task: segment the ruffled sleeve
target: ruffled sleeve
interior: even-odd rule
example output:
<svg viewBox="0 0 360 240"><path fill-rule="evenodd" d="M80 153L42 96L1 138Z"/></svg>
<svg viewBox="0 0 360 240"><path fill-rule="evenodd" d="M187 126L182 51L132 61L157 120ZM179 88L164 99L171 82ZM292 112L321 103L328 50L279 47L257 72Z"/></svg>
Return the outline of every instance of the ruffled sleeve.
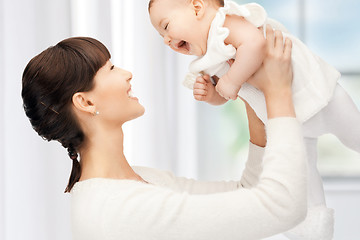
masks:
<svg viewBox="0 0 360 240"><path fill-rule="evenodd" d="M236 53L236 48L229 44L225 44L225 40L229 35L229 29L224 26L226 15L235 15L244 17L248 21L257 27L261 26L265 23L267 16L266 12L263 7L255 3L240 5L232 1L225 1L225 5L218 10L214 18L210 27L207 43L207 51L204 56L199 57L192 62L189 67L190 74L187 75L184 84L187 87L192 89L197 75L200 74L207 74L211 76L215 75L220 78L228 71L230 67L227 62L227 60L234 58Z"/></svg>

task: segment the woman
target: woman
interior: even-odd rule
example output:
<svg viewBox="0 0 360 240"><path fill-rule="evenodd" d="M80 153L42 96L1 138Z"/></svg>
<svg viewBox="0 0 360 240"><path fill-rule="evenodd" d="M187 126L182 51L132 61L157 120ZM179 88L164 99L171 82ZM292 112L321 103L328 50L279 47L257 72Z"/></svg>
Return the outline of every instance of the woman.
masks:
<svg viewBox="0 0 360 240"><path fill-rule="evenodd" d="M74 38L66 39L33 58L24 70L22 95L25 111L30 120L35 131L46 140L57 140L67 149L73 162L73 168L66 191L72 194L72 219L74 239L160 239L259 239L279 233L291 228L304 219L306 210L306 170L303 143L299 124L296 119L292 102L291 87L292 72L290 64L291 42L287 41L284 47L281 33L268 29L268 56L265 60L263 66L250 82L263 91L266 97L268 117L266 144L264 127L251 108L247 107L251 142L248 162L240 182L203 182L176 177L168 172L142 167L131 168L123 154L123 123L143 115L145 109L131 93L132 74L111 64L109 51L97 40L89 38ZM77 162L79 152L81 162Z"/></svg>

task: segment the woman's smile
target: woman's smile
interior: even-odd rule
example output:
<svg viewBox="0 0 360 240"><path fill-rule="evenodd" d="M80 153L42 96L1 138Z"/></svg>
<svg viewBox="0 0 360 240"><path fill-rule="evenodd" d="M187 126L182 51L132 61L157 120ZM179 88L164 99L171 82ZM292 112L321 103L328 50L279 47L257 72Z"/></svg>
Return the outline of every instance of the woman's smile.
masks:
<svg viewBox="0 0 360 240"><path fill-rule="evenodd" d="M134 94L131 88L131 86L127 92L129 97L130 98L138 101L138 98L134 96Z"/></svg>

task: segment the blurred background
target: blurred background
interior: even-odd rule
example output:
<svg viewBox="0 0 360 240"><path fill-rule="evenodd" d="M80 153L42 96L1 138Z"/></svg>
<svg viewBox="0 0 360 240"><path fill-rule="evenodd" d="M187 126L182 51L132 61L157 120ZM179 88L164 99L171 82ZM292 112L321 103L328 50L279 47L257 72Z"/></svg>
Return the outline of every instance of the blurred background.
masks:
<svg viewBox="0 0 360 240"><path fill-rule="evenodd" d="M28 61L43 50L65 38L73 36L92 36L103 42L111 51L114 64L131 71L134 77L132 83L135 94L146 109L145 115L125 125L125 152L130 164L170 170L181 176L206 180L240 179L247 155L248 139L247 121L243 103L239 100L217 107L194 101L191 91L181 85L192 57L178 55L164 45L162 39L150 24L147 11L148 0L0 0L0 232L0 240L47 239L71 239L70 216L70 195L63 193L70 175L71 163L66 151L56 142L44 142L33 130L22 109L21 88L21 75ZM257 2L265 7L269 16L282 22L291 32L302 40L318 55L333 65L342 73L341 84L349 93L360 109L360 33L358 26L360 19L360 2L356 0L263 0ZM333 136L325 135L319 138L319 168L323 177L328 206L335 209L335 240L351 240L360 239L360 216L360 154L347 149ZM268 239L286 239L281 234ZM250 2L237 0L240 4Z"/></svg>

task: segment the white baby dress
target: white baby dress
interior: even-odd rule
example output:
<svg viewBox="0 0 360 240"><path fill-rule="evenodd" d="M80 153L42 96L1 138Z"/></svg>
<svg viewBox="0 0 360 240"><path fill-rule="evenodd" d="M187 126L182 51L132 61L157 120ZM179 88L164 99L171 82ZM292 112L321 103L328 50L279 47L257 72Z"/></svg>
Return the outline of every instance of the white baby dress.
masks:
<svg viewBox="0 0 360 240"><path fill-rule="evenodd" d="M235 58L236 50L232 45L225 45L224 41L229 34L229 29L223 27L226 15L237 15L242 16L256 27L260 27L269 24L275 29L281 30L285 36L292 40L292 61L294 77L293 80L293 99L297 118L302 122L306 121L327 105L332 96L340 74L335 68L325 62L309 50L300 40L288 33L284 26L273 19L267 18L267 14L263 7L255 3L240 5L232 1L225 1L224 7L219 8L210 27L207 44L207 51L204 56L199 57L192 62L189 67L190 72L185 79L183 84L187 87L192 89L196 78L200 74L209 74L211 77L215 75L220 78L230 69L227 60ZM245 82L239 91L238 95L247 101L262 121L266 123L267 117L265 99L263 93L251 85Z"/></svg>

